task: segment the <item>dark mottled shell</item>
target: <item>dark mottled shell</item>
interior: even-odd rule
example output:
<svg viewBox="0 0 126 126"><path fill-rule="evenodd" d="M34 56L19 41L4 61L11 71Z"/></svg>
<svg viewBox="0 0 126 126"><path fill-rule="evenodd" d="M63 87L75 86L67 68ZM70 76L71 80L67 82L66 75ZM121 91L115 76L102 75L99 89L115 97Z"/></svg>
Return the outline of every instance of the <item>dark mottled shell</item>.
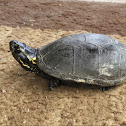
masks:
<svg viewBox="0 0 126 126"><path fill-rule="evenodd" d="M57 40L45 46L38 49L37 60L38 67L47 74L59 79L64 80L71 80L77 82L82 82L90 84L95 84L103 86L112 86L117 85L125 81L126 79L126 46L121 43L118 41L108 36L99 34L87 34L82 33L80 34L70 35Z"/></svg>

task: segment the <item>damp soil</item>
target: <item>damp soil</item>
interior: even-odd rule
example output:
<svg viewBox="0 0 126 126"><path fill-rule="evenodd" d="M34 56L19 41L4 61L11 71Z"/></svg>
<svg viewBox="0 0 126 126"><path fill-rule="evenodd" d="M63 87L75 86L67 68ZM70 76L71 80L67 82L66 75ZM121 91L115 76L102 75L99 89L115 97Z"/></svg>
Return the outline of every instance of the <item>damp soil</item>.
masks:
<svg viewBox="0 0 126 126"><path fill-rule="evenodd" d="M34 48L37 48L52 42L57 39L67 35L78 33L85 33L89 32L102 33L110 36L126 44L126 24L125 26L126 18L126 4L92 3L94 2L54 2L38 0L31 1L25 0L17 1L19 0L1 0L0 3L0 125L57 125L76 125L109 126L113 125L118 126L126 126L126 83L111 89L107 91L103 92L96 87L92 86L79 87L75 86L66 86L66 85L56 88L52 91L48 91L48 80L47 80L27 71L20 67L20 66L12 56L9 50L9 41L14 40L21 41Z"/></svg>
<svg viewBox="0 0 126 126"><path fill-rule="evenodd" d="M52 29L73 30L85 30L89 32L101 33L108 34L115 34L126 35L126 24L125 26L126 18L126 4L115 4L109 3L79 2L54 2L47 0L0 0L0 23L1 25L5 25L13 27L22 27L26 26L34 28L38 28L42 30L45 29Z"/></svg>

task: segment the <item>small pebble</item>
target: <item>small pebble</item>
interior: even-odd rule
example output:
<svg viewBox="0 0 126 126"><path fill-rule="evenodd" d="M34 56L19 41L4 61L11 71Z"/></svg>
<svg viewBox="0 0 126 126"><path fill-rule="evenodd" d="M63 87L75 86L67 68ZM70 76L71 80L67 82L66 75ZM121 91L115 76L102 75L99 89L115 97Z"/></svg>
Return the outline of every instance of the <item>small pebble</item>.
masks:
<svg viewBox="0 0 126 126"><path fill-rule="evenodd" d="M6 89L5 91L3 88L2 93L6 93Z"/></svg>

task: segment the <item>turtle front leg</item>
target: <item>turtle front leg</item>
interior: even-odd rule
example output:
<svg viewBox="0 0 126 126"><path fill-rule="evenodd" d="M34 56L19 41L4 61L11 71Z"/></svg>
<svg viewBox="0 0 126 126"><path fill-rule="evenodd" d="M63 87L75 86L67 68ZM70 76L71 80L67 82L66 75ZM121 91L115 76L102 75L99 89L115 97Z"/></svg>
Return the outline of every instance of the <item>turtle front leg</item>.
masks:
<svg viewBox="0 0 126 126"><path fill-rule="evenodd" d="M49 90L52 91L54 87L59 87L57 86L61 85L60 80L53 78L51 79L50 80L50 81L48 85L49 86Z"/></svg>

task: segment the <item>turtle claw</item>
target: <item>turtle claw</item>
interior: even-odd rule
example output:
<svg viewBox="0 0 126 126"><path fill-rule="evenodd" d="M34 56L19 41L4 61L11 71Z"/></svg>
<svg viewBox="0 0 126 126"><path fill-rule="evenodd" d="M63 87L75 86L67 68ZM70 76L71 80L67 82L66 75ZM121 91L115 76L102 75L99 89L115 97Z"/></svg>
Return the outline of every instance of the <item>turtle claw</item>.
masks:
<svg viewBox="0 0 126 126"><path fill-rule="evenodd" d="M52 91L53 89L53 87L49 87L49 90Z"/></svg>
<svg viewBox="0 0 126 126"><path fill-rule="evenodd" d="M100 87L100 90L104 92L105 91L107 91L112 88L110 87Z"/></svg>
<svg viewBox="0 0 126 126"><path fill-rule="evenodd" d="M58 79L51 79L49 83L49 90L52 91L54 87L58 87L60 84Z"/></svg>

